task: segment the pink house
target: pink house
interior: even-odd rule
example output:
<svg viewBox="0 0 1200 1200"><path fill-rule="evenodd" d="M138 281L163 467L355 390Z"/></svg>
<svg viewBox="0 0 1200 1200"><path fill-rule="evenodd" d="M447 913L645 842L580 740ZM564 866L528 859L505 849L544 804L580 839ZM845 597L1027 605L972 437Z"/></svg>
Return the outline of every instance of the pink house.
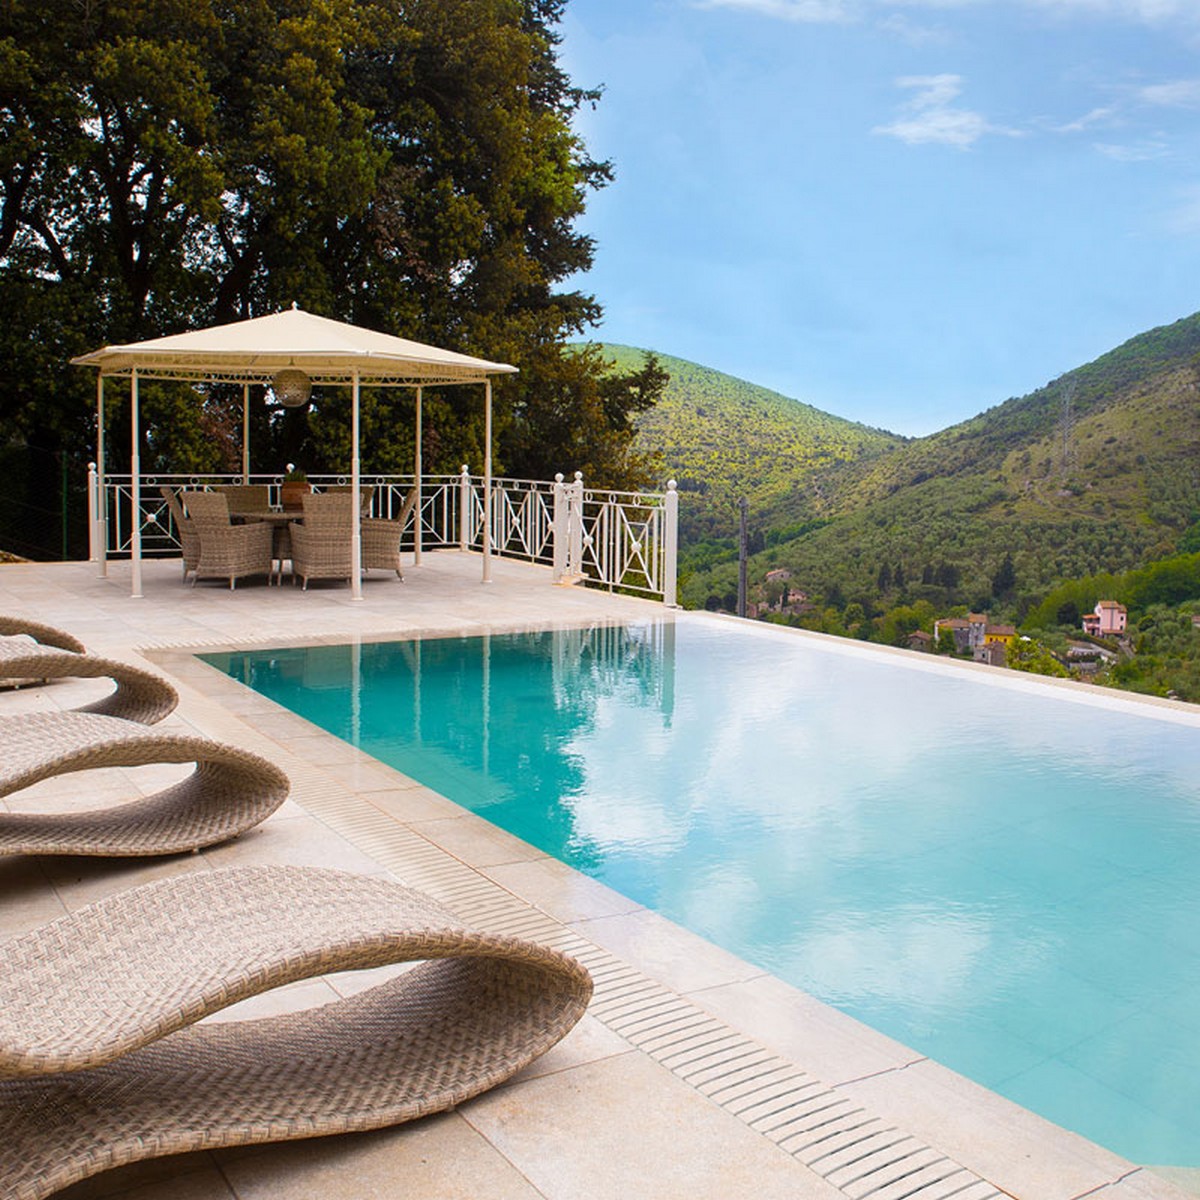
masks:
<svg viewBox="0 0 1200 1200"><path fill-rule="evenodd" d="M1109 600L1101 600L1097 604L1093 613L1085 614L1082 619L1082 626L1085 632L1097 636L1115 636L1125 632L1127 617L1126 607L1118 602Z"/></svg>

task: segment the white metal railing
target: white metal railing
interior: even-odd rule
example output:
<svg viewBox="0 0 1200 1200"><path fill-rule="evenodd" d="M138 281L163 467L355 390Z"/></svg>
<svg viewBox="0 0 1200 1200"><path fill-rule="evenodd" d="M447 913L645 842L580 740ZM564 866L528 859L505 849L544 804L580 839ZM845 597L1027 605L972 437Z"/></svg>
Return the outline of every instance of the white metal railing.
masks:
<svg viewBox="0 0 1200 1200"><path fill-rule="evenodd" d="M491 502L491 547L493 554L551 565L555 583L585 583L660 597L670 606L676 605L678 493L673 479L664 493L627 493L587 489L579 472L569 484L559 474L553 483L503 478L493 479ZM422 548L455 547L466 551L483 549L484 481L464 466L458 475L423 476L415 516L402 533L402 548L413 552L418 562ZM141 476L139 525L142 554L147 557L179 553L179 537L161 489L203 489L242 483L267 485L273 503L280 503L283 475L199 474L158 474ZM106 474L102 490L94 464L89 470L88 496L92 561L131 555L134 542L133 488L131 475ZM413 475L362 474L361 485L371 489L369 516L397 518L416 480ZM308 475L313 490L349 484L349 475Z"/></svg>

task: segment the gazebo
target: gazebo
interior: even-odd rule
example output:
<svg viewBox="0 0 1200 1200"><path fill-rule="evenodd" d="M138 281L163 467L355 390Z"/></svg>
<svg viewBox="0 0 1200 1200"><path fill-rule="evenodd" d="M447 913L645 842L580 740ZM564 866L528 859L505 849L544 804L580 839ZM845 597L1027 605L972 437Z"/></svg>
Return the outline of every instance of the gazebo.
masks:
<svg viewBox="0 0 1200 1200"><path fill-rule="evenodd" d="M141 512L138 388L140 379L241 383L244 400L243 468L248 471L248 425L249 389L252 384L270 385L284 404L306 402L312 385L350 385L352 392L352 441L353 553L352 596L361 599L360 387L411 387L416 389L416 444L414 469L418 488L421 480L421 399L424 386L481 384L485 394L485 439L483 541L483 582L491 581L492 375L515 373L517 368L418 343L305 312L294 305L290 311L126 345L110 345L71 360L74 365L97 367L97 472L103 496L105 468L104 423L105 381L110 377L130 380L132 505L135 515ZM141 521L135 518L132 531L131 596L142 595Z"/></svg>

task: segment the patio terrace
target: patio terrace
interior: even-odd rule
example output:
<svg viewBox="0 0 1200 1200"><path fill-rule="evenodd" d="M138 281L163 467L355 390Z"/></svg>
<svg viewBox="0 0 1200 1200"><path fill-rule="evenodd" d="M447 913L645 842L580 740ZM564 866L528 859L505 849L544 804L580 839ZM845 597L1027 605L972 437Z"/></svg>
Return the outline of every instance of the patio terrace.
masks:
<svg viewBox="0 0 1200 1200"><path fill-rule="evenodd" d="M193 659L192 650L493 632L670 617L678 621L719 619L599 591L551 585L549 568L497 559L491 585L480 584L478 555L442 550L405 569L405 582L380 575L366 580L360 602L345 587L181 586L177 560L143 563L143 599L130 599L128 563L110 563L106 578L90 563L0 565L0 610L67 628L97 653L150 666L170 676L181 692L181 706L165 723L253 749L283 766L293 781L292 797L262 827L231 844L188 856L147 862L61 859L0 860L0 941L108 894L160 877L234 864L292 863L387 874L431 893L470 923L543 941L577 955L592 969L598 988L589 1014L559 1046L512 1081L453 1112L386 1131L163 1159L111 1172L60 1193L69 1200L107 1196L144 1200L343 1200L397 1196L561 1200L609 1197L799 1197L814 1200L979 1200L1006 1195L1038 1200L1166 1200L1200 1188L1196 1172L1165 1175L1138 1168L984 1090L610 891ZM81 681L0 694L4 714L71 705L105 685ZM297 985L251 1003L256 1014L320 1003L355 984L340 977ZM175 777L178 768L143 768L135 777L148 791ZM78 789L78 778L38 785L57 804ZM88 798L114 783L96 771ZM32 789L19 797L24 809L38 800Z"/></svg>

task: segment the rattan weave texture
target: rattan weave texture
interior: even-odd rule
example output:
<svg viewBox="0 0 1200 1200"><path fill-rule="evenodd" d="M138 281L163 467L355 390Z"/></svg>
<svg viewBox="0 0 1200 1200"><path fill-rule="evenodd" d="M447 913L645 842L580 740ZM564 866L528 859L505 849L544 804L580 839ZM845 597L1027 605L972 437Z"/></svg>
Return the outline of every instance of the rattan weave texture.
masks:
<svg viewBox="0 0 1200 1200"><path fill-rule="evenodd" d="M293 583L300 578L306 591L309 579L339 579L350 580L353 574L352 519L352 494L348 492L331 492L303 496L304 523L291 529Z"/></svg>
<svg viewBox="0 0 1200 1200"><path fill-rule="evenodd" d="M227 579L232 590L239 578L257 575L271 576L273 572L272 533L270 526L260 523L241 525L231 524L227 497L220 492L189 491L181 494L180 499L199 539L199 558L193 571L193 587L198 579L219 578Z"/></svg>
<svg viewBox="0 0 1200 1200"><path fill-rule="evenodd" d="M24 635L44 645L78 653L85 652L85 645L72 635L53 626L24 618L7 615L0 615L0 636L15 636Z"/></svg>
<svg viewBox="0 0 1200 1200"><path fill-rule="evenodd" d="M200 737L161 730L116 718L82 713L39 713L0 719L0 797L54 776L100 768L195 762L197 769L183 780L148 797L139 795L127 802L81 812L47 813L0 813L0 854L64 854L120 857L181 853L227 841L255 826L277 809L289 792L289 777L275 765L252 753Z"/></svg>
<svg viewBox="0 0 1200 1200"><path fill-rule="evenodd" d="M178 703L178 694L172 685L162 677L129 664L88 654L81 654L32 643L24 638L0 637L0 680L46 681L67 678L111 678L116 685L115 690L97 701L81 706L77 711L120 717L145 724L155 723L173 711Z"/></svg>
<svg viewBox="0 0 1200 1200"><path fill-rule="evenodd" d="M579 963L556 951L519 939L470 931L429 899L388 879L299 867L262 867L198 873L161 881L101 901L0 947L0 1175L12 1200L38 1200L77 1180L127 1162L180 1152L377 1128L451 1108L511 1076L557 1042L581 1018L592 993L591 977ZM298 978L414 960L428 960L356 996L288 1017L195 1025L206 1014Z"/></svg>

